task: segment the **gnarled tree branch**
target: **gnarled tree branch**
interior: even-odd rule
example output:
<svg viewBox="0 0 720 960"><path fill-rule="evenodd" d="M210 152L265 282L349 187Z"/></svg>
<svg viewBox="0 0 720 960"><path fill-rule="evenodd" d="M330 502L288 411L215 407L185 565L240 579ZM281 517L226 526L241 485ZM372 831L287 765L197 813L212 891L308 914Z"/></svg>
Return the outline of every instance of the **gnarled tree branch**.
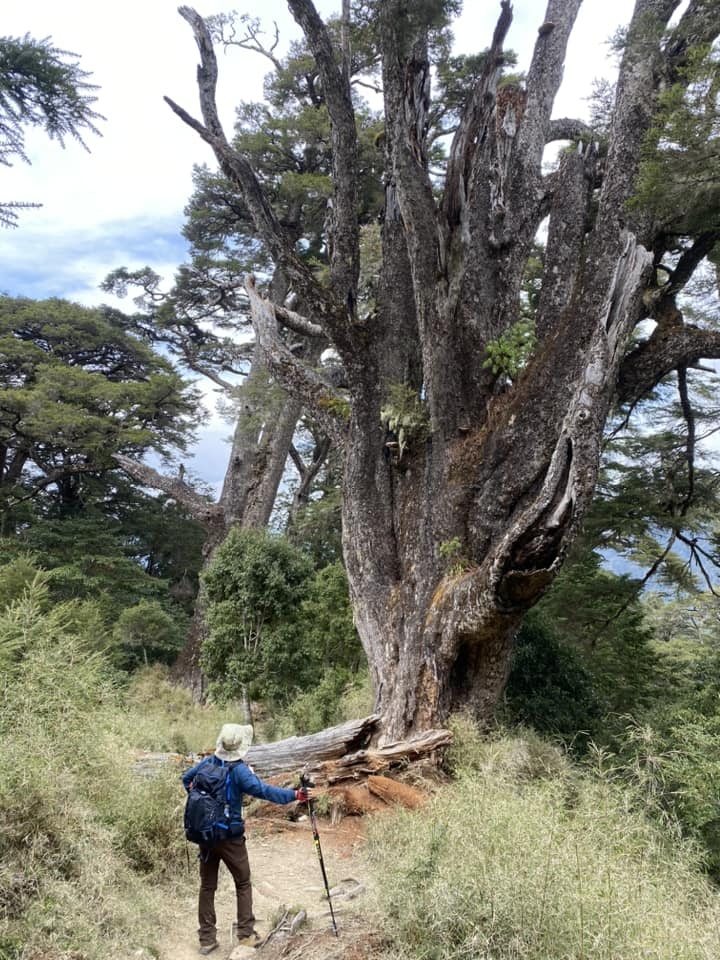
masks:
<svg viewBox="0 0 720 960"><path fill-rule="evenodd" d="M489 123L494 107L495 88L503 66L503 44L512 21L512 8L509 0L502 0L500 14L482 72L469 98L451 145L443 202L443 210L450 226L461 222L471 187L471 173L476 164L477 152L485 148L485 130Z"/></svg>
<svg viewBox="0 0 720 960"><path fill-rule="evenodd" d="M582 0L549 0L543 25L539 30L527 79L527 97L523 116L518 135L517 147L526 167L539 171L544 147L547 142L551 111L562 78L566 47Z"/></svg>
<svg viewBox="0 0 720 960"><path fill-rule="evenodd" d="M677 369L678 389L683 415L687 426L686 454L688 487L679 509L680 516L685 516L692 502L695 489L695 454L696 432L695 416L689 394L687 378L687 368L684 364Z"/></svg>
<svg viewBox="0 0 720 960"><path fill-rule="evenodd" d="M320 337L325 335L321 326L311 321L307 318L285 307L274 304L273 308L278 319L287 327L297 333L312 337Z"/></svg>
<svg viewBox="0 0 720 960"><path fill-rule="evenodd" d="M228 141L218 115L216 101L217 63L209 31L203 18L191 7L181 6L179 12L192 28L201 57L197 75L203 124L168 97L164 98L173 111L211 146L223 173L239 190L261 238L271 256L282 270L303 303L309 304L318 321L332 337L340 355L346 358L352 351L347 328L347 301L340 302L327 290L320 285L309 268L296 254L292 239L282 227L254 171L244 156L234 150Z"/></svg>
<svg viewBox="0 0 720 960"><path fill-rule="evenodd" d="M211 527L222 519L222 511L220 507L199 494L178 477L170 477L161 473L148 465L116 452L113 457L120 467L133 478L145 486L160 490L172 497L185 508L192 517L204 526Z"/></svg>
<svg viewBox="0 0 720 960"><path fill-rule="evenodd" d="M311 0L288 0L288 5L295 19L302 29L315 59L322 82L324 99L331 121L332 159L334 192L329 240L331 281L336 295L346 306L348 320L351 324L355 318L360 259L359 254L358 195L358 159L357 136L348 72L338 66L329 33Z"/></svg>
<svg viewBox="0 0 720 960"><path fill-rule="evenodd" d="M273 304L261 296L256 286L254 276L246 279L245 287L249 298L252 318L258 344L263 352L267 364L274 376L305 404L309 407L336 441L342 444L345 436L347 420L344 414L348 406L346 399L312 369L300 361L282 342L277 334L277 323Z"/></svg>
<svg viewBox="0 0 720 960"><path fill-rule="evenodd" d="M682 365L694 367L701 359L720 358L720 332L703 329L690 325L685 325L665 329L658 327L648 339L625 357L621 363L616 396L621 403L632 403L646 395L669 373Z"/></svg>

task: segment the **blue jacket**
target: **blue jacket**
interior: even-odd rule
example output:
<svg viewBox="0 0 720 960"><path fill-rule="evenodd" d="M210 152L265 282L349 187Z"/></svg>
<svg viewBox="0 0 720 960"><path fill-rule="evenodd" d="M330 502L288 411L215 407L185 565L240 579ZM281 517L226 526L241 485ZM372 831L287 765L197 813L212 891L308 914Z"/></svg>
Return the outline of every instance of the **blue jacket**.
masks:
<svg viewBox="0 0 720 960"><path fill-rule="evenodd" d="M230 771L230 804L233 821L242 821L242 795L246 794L278 804L286 804L292 802L296 799L295 790L273 786L264 782L241 760L233 764ZM219 766L223 765L223 761L212 755L186 771L181 778L186 791L190 791L190 786L198 770L204 765L209 763Z"/></svg>

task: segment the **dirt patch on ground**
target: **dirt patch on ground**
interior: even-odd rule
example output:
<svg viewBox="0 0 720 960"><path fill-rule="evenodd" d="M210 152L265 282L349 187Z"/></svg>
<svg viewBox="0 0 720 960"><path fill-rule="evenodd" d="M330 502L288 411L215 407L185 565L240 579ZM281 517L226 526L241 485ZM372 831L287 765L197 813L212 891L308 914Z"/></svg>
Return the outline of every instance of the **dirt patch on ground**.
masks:
<svg viewBox="0 0 720 960"><path fill-rule="evenodd" d="M265 938L287 911L288 918L281 929L258 950L235 948L231 940L231 925L234 919L234 888L228 871L221 865L216 901L219 947L210 957L237 960L254 957L258 960L354 960L369 960L382 944L369 905L372 876L365 856L363 819L358 817L346 817L334 826L323 819L319 825L322 852L330 887L337 892L332 901L339 935L334 935L321 872L309 820L292 823L278 819L253 816L247 819L247 840L252 876L256 929ZM197 921L197 880L195 863L191 861L191 876L177 901L169 906L168 934L161 945L159 960L198 960ZM290 920L300 910L307 912L307 921L294 932L290 932Z"/></svg>

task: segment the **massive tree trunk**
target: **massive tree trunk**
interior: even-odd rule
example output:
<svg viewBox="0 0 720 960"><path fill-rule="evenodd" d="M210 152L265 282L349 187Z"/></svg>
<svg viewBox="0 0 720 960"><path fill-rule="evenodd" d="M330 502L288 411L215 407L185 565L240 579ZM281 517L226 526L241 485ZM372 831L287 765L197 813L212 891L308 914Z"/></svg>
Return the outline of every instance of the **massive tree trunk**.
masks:
<svg viewBox="0 0 720 960"><path fill-rule="evenodd" d="M168 101L177 114L207 141L253 214L260 237L345 364L350 420L344 418L336 391L290 354L276 336L276 307L260 296L252 279L247 284L258 339L272 369L300 397L332 420L346 447L342 538L357 626L371 666L386 739L442 725L451 709L468 704L482 720L490 717L507 677L512 639L524 615L549 587L594 491L603 429L622 372L626 400L651 387L688 350L687 337L664 340L664 350L645 349L642 375L635 381L624 357L631 332L648 313L646 291L653 284L652 227L627 212L642 146L661 83L677 79L689 42L708 42L720 27L706 0L693 0L667 44L661 34L681 0L637 0L621 66L609 143L601 152L580 121L550 119L569 37L581 0L549 0L525 84L498 86L512 8L503 0L491 48L453 136L441 199L428 171L427 127L431 97L427 22L403 0L384 0L379 6L379 39L385 104L386 202L383 230L383 269L377 312L363 319L356 310L358 270L357 146L349 79L311 0L288 0L314 55L331 121L335 189L329 221L330 284L320 287L273 213L246 159L231 149L214 108L217 66L205 23L190 7L179 11L192 26L203 61L198 74L203 121ZM542 294L535 319L538 341L533 357L520 376L495 375L483 363L491 346L518 322L525 268L541 222L549 216ZM541 163L547 142L579 136L576 149L563 156L556 172L544 177ZM390 413L397 383L416 403ZM717 356L717 336L697 348Z"/></svg>

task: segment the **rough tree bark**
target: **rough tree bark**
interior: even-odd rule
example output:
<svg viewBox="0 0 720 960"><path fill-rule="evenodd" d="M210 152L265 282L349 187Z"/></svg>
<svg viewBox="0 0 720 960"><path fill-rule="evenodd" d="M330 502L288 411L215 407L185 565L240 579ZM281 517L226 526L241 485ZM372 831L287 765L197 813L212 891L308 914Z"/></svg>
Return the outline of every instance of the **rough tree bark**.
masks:
<svg viewBox="0 0 720 960"><path fill-rule="evenodd" d="M168 100L173 110L207 142L253 213L259 236L316 323L327 333L345 367L349 392L342 397L288 352L277 337L277 309L248 281L255 329L271 370L300 398L334 420L334 432L346 445L342 535L356 623L370 663L386 740L441 726L451 709L468 704L480 718L489 718L506 681L513 635L526 612L547 590L594 492L603 428L619 385L624 400L635 400L675 364L720 354L718 337L676 324L627 356L628 337L641 319L651 315L659 242L648 223L628 212L642 144L661 85L678 77L690 43L711 41L720 31L720 18L708 0L692 0L667 42L662 33L681 0L636 0L622 61L609 141L604 151L584 140L564 156L557 171L544 177L541 167L546 143L587 132L579 121L550 119L568 41L581 0L549 0L524 85L498 85L513 7L503 0L491 47L453 138L440 200L427 163L428 112L431 100L428 23L403 0L381 0L378 30L385 105L386 206L383 228L383 268L377 312L363 319L356 310L358 269L357 146L349 77L311 0L287 0L315 58L331 123L335 189L329 219L330 281L322 287L278 223L247 160L231 148L214 107L217 66L207 27L194 9L179 8L194 33L202 59L198 72L202 121ZM539 345L517 382L503 382L482 365L488 347L517 322L524 271L539 225L549 218L542 293L536 319ZM394 382L410 388L428 411L401 449L389 447L381 412ZM341 417L342 398L349 400L349 420Z"/></svg>

